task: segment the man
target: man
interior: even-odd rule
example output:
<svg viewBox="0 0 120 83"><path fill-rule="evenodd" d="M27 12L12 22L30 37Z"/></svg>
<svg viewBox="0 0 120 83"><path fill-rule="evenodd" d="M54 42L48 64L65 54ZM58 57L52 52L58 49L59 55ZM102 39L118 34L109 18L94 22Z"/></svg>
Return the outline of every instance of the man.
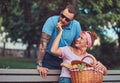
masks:
<svg viewBox="0 0 120 83"><path fill-rule="evenodd" d="M61 69L60 64L62 61L63 60L59 58L55 55L50 52L51 46L58 33L57 27L61 27L63 28L63 32L59 45L59 47L67 46L72 44L73 40L77 39L78 38L81 31L81 28L79 22L74 19L76 15L77 14L75 9L73 5L69 5L67 6L66 6L64 10L63 10L59 16L53 16L48 18L44 25L42 30L42 34L41 36L39 48L37 56L37 69L39 73L42 77L46 77L47 75L48 69Z"/></svg>

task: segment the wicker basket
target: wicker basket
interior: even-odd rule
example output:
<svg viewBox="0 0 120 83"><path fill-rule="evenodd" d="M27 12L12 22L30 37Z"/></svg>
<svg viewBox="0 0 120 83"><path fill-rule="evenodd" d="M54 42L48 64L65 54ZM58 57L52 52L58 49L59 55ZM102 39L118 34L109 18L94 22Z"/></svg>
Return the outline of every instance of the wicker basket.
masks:
<svg viewBox="0 0 120 83"><path fill-rule="evenodd" d="M103 74L102 73L98 71L92 70L88 69L90 70L85 70L79 71L75 69L74 69L72 70L71 71L71 75L72 83L102 83L103 79ZM83 62L83 59L85 59L87 56L83 58L81 61L75 60L71 62L72 65L76 64L85 63L87 67L88 66L91 67L93 66L85 62ZM91 58L94 60L93 58L89 56ZM94 61L93 60L93 62L94 62Z"/></svg>

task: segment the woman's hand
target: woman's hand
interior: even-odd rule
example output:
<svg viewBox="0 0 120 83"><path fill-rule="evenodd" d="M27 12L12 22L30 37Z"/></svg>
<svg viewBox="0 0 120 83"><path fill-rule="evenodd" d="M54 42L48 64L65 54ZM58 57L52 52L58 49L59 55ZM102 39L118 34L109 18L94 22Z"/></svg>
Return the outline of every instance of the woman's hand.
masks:
<svg viewBox="0 0 120 83"><path fill-rule="evenodd" d="M41 78L46 78L47 77L48 69L48 68L37 66L37 70L40 75L41 76L43 77Z"/></svg>
<svg viewBox="0 0 120 83"><path fill-rule="evenodd" d="M57 26L56 26L59 32L63 31L62 28L62 23L60 22L58 22Z"/></svg>
<svg viewBox="0 0 120 83"><path fill-rule="evenodd" d="M98 62L94 65L95 68L100 70L104 71L104 74L107 74L107 69L100 61L96 61Z"/></svg>

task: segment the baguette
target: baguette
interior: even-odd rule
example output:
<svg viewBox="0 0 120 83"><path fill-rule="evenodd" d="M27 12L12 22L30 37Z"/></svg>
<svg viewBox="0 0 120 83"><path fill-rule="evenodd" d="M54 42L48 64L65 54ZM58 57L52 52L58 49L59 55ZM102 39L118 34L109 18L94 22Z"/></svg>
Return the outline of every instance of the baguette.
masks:
<svg viewBox="0 0 120 83"><path fill-rule="evenodd" d="M69 69L73 67L71 66L73 65L63 62L62 61L61 66Z"/></svg>

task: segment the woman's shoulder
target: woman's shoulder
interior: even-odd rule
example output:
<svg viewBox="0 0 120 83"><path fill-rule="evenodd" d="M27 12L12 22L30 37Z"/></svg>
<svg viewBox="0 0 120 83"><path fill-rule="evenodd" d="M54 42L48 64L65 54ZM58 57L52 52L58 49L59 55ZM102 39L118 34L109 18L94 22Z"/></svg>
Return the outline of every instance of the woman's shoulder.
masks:
<svg viewBox="0 0 120 83"><path fill-rule="evenodd" d="M66 52L71 51L71 47L69 46L63 46L65 47L61 47L59 48L63 51L61 52Z"/></svg>
<svg viewBox="0 0 120 83"><path fill-rule="evenodd" d="M93 55L87 52L86 55L87 56L93 56Z"/></svg>
<svg viewBox="0 0 120 83"><path fill-rule="evenodd" d="M63 47L59 47L62 49L68 49L66 50L70 49L69 46L65 46Z"/></svg>

